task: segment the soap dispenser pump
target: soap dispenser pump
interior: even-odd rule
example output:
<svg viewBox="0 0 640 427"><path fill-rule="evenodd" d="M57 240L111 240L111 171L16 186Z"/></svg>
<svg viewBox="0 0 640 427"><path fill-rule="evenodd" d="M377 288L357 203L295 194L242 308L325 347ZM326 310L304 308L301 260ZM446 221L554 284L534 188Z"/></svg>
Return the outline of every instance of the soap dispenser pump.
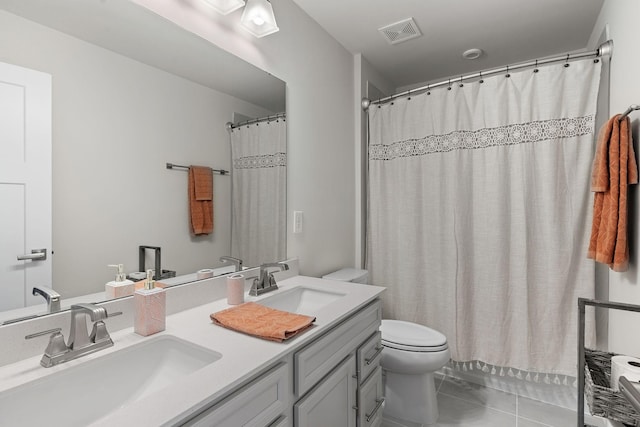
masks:
<svg viewBox="0 0 640 427"><path fill-rule="evenodd" d="M143 288L135 291L134 296L134 309L135 313L134 326L134 332L143 336L148 336L165 330L166 324L166 294L164 289L159 287L155 287L155 281L153 280L154 270L147 270L147 276Z"/></svg>
<svg viewBox="0 0 640 427"><path fill-rule="evenodd" d="M126 279L124 272L124 264L114 264L112 265L108 265L108 267L117 268L118 272L116 275L115 280L109 282L105 284L105 294L107 299L111 299L123 297L133 295L134 291L134 282L130 280Z"/></svg>

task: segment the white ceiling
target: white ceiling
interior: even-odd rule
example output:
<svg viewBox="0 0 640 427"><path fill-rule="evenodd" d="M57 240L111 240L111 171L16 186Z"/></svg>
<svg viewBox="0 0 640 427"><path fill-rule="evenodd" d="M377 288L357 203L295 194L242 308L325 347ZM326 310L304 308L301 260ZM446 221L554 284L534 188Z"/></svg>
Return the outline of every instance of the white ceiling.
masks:
<svg viewBox="0 0 640 427"><path fill-rule="evenodd" d="M396 87L402 87L567 52L585 48L604 0L292 0L297 4L350 52L354 54L361 53L366 60ZM391 46L377 30L381 27L410 17L413 17L424 36ZM481 48L486 54L472 62L462 58L462 52L471 48Z"/></svg>

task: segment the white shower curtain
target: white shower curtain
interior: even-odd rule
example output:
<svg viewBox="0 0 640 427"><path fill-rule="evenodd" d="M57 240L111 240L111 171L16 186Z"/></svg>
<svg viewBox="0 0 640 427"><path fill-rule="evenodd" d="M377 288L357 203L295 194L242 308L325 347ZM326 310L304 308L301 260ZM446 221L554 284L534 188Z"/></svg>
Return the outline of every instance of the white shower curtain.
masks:
<svg viewBox="0 0 640 427"><path fill-rule="evenodd" d="M418 322L441 331L447 336L454 361L475 361L527 371L576 375L577 297L594 297L594 262L586 259L590 218L590 172L594 146L594 120L601 64L589 60L541 67L537 73L530 69L484 79L484 83L452 84L451 90L444 88L370 108L368 264L372 284L389 286L384 298L384 317ZM593 323L589 321L587 343L593 342Z"/></svg>
<svg viewBox="0 0 640 427"><path fill-rule="evenodd" d="M240 126L231 130L232 168L232 241L231 250L232 256L242 259L247 266L256 266L263 263L280 261L286 258L286 122L282 117L274 120Z"/></svg>

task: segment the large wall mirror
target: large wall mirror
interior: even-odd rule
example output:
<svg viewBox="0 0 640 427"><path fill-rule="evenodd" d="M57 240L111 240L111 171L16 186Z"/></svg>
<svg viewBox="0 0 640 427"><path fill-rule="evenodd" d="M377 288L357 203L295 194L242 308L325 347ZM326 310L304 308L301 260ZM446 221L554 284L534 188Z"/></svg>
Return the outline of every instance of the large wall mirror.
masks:
<svg viewBox="0 0 640 427"><path fill-rule="evenodd" d="M273 153L232 153L232 145L243 141L238 128L230 130L224 125L238 117L261 118L279 115L274 121L284 122L286 84L278 79L128 0L0 0L1 62L51 75L52 244L48 259L53 264L50 283L41 278L38 283L25 283L25 304L32 314L46 313L44 298L30 296L32 285L51 287L67 301L98 301L105 284L114 278L115 272L106 265L123 263L127 272L139 271L139 245L161 247L162 268L184 276L202 269L223 267L218 258L227 255L243 257L241 246L232 235L233 211L241 206L233 202L232 187L249 187L262 181L246 179L232 185L236 167L251 168L250 159L268 156ZM208 166L231 174L213 174L213 232L196 237L189 229L188 171L180 168L167 169L167 164ZM4 270L15 277L28 277L33 261L15 262L15 253L3 249ZM246 267L273 261L272 254L261 260L260 254L247 254ZM259 197L278 198L281 207L285 194L271 195L269 186L259 188ZM285 209L277 209L268 217L285 225ZM287 167L284 147L268 163L280 159L279 167ZM153 268L154 251L144 258L148 268ZM2 307L1 323L13 307ZM283 226L280 237L284 246L286 234ZM0 301L7 279L0 284ZM286 138L286 128L277 132ZM252 126L272 123L273 119ZM25 243L24 251L33 250Z"/></svg>

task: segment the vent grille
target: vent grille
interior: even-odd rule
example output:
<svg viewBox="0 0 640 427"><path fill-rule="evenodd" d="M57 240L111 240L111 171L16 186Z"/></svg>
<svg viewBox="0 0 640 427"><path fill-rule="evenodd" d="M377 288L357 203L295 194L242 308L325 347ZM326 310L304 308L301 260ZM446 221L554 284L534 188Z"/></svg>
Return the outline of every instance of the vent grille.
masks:
<svg viewBox="0 0 640 427"><path fill-rule="evenodd" d="M418 37L422 35L413 18L408 18L406 19L377 29L390 44L396 44Z"/></svg>

